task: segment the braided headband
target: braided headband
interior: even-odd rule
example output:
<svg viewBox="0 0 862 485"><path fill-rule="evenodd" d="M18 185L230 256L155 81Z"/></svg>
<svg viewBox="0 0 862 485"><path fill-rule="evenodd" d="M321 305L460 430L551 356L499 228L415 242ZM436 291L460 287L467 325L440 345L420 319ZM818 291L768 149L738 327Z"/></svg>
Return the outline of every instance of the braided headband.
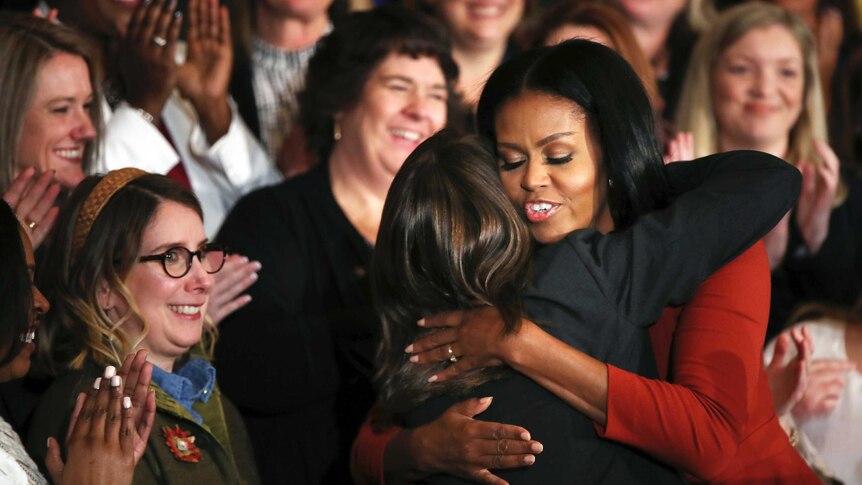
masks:
<svg viewBox="0 0 862 485"><path fill-rule="evenodd" d="M135 179L148 174L147 172L134 168L125 168L109 172L102 178L88 195L77 215L72 242L72 261L75 261L98 215L114 194Z"/></svg>

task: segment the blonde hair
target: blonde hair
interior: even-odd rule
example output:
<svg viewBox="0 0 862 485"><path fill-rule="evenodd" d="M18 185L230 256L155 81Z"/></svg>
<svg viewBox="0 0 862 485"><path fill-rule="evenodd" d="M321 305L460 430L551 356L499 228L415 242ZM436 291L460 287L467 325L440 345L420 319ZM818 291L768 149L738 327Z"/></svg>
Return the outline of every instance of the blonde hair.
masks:
<svg viewBox="0 0 862 485"><path fill-rule="evenodd" d="M795 166L803 159L819 165L821 161L814 148L814 140L827 140L827 129L821 85L817 67L816 49L811 32L800 18L778 7L758 2L744 4L725 11L717 19L713 27L703 32L692 54L686 75L684 87L677 112L676 130L693 132L695 156L699 157L718 152L718 131L711 94L713 73L719 58L724 51L752 30L778 25L785 27L796 40L802 53L804 68L804 100L800 115L788 134L788 148L784 159Z"/></svg>
<svg viewBox="0 0 862 485"><path fill-rule="evenodd" d="M15 178L19 161L20 145L25 117L36 94L38 76L46 62L59 53L66 53L81 57L87 65L93 93L93 102L88 112L96 133L96 140L86 145L82 163L84 173L88 172L96 159L102 132L102 121L99 90L100 78L97 51L86 39L71 28L53 23L29 14L4 12L0 22L0 107L0 192L5 192Z"/></svg>

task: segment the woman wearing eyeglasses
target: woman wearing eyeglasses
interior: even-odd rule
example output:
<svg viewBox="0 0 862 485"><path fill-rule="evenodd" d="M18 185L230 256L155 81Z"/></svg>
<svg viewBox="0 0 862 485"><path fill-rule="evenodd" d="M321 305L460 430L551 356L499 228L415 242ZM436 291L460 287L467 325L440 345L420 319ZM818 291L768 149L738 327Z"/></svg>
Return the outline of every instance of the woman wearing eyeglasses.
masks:
<svg viewBox="0 0 862 485"><path fill-rule="evenodd" d="M220 394L209 358L216 331L204 318L215 274L224 266L225 251L207 243L200 204L192 193L167 177L126 168L102 176L87 177L72 193L45 248L45 256L39 261L39 280L54 303L45 323L50 348L40 349L43 357L56 363L55 372L71 371L58 378L43 396L32 422L27 444L30 452L39 460L44 454L45 438L65 431L65 419L78 391L90 384L101 366L120 363L124 356L140 348L147 349L152 363L157 410L153 431L141 464L136 469L134 483L257 483L257 478L246 431L235 408Z"/></svg>

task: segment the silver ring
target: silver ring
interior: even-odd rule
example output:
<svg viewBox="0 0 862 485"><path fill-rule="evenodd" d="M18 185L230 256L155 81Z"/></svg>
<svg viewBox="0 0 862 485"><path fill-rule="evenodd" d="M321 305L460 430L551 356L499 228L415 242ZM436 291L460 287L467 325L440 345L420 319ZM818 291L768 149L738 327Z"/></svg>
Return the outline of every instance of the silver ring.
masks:
<svg viewBox="0 0 862 485"><path fill-rule="evenodd" d="M164 47L167 43L166 39L158 35L153 37L153 41L156 45L160 47Z"/></svg>
<svg viewBox="0 0 862 485"><path fill-rule="evenodd" d="M453 364L457 362L459 358L455 355L451 345L448 345L447 350L449 355L448 360Z"/></svg>

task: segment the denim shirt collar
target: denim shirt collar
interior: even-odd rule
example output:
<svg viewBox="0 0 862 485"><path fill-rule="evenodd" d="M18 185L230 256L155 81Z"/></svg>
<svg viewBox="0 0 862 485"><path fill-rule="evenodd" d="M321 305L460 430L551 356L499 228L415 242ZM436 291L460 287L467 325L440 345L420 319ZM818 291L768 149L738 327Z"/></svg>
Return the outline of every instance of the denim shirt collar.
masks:
<svg viewBox="0 0 862 485"><path fill-rule="evenodd" d="M201 424L203 420L201 416L193 410L193 405L196 401L207 402L211 396L216 381L215 376L215 368L206 360L199 358L192 358L181 368L172 373L163 370L157 366L153 366L152 381L191 414L195 421Z"/></svg>

